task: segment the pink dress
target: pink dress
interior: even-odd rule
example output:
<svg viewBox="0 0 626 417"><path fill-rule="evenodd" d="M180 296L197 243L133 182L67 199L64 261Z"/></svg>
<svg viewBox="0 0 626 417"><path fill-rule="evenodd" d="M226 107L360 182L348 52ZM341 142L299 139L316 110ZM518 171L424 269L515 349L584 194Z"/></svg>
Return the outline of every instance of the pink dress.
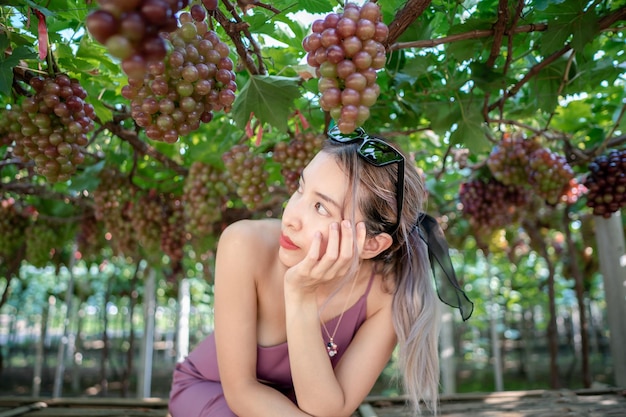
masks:
<svg viewBox="0 0 626 417"><path fill-rule="evenodd" d="M172 388L170 393L169 410L172 417L237 417L230 409L225 400L218 370L214 335L210 333L188 356L183 362L177 364L174 370ZM292 401L296 402L293 387L288 356L287 342L269 347L257 346L257 378L288 396ZM366 318L366 300L373 281L372 277L365 292L354 305L345 311L338 328L334 339L339 348L336 355L329 358L334 368ZM326 328L334 330L339 316L326 322Z"/></svg>

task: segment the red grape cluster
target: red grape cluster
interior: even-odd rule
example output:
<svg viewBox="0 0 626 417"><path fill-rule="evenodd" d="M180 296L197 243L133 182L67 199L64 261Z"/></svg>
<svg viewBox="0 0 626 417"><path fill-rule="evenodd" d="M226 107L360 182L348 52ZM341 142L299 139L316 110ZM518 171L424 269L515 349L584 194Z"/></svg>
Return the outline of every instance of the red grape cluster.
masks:
<svg viewBox="0 0 626 417"><path fill-rule="evenodd" d="M530 202L531 196L529 191L514 185L506 185L494 179L486 181L475 179L461 185L459 196L463 214L468 217L471 225L479 231L489 231L507 226L517 220L523 208Z"/></svg>
<svg viewBox="0 0 626 417"><path fill-rule="evenodd" d="M5 262L14 257L16 251L24 242L24 232L29 224L29 216L21 209L13 198L2 198L0 201L0 260Z"/></svg>
<svg viewBox="0 0 626 417"><path fill-rule="evenodd" d="M375 104L380 93L380 88L376 82L377 76L376 70L383 68L386 62L386 50L382 43L387 39L389 29L381 20L380 6L372 2L367 2L361 7L354 3L346 3L342 14L330 13L323 18L312 23L312 33L303 39L303 47L307 54L307 63L315 68L319 77L318 86L321 95L320 106L325 111L329 111L342 133L346 134L352 132L369 118L371 106Z"/></svg>
<svg viewBox="0 0 626 417"><path fill-rule="evenodd" d="M564 157L542 146L537 141L526 139L520 134L510 135L506 134L500 144L493 149L486 162L494 178L506 185L512 185L532 188L535 193L549 204L555 205L565 196L572 193L571 187L577 185L572 182L574 175L573 170Z"/></svg>
<svg viewBox="0 0 626 417"><path fill-rule="evenodd" d="M136 233L138 242L145 250L147 254L156 253L160 247L161 233L161 229L164 221L163 214L163 202L161 196L154 190L150 190L149 192L142 195L137 196L130 209L130 218Z"/></svg>
<svg viewBox="0 0 626 417"><path fill-rule="evenodd" d="M589 172L584 182L588 190L586 205L593 209L593 214L607 218L611 216L612 213L616 212L626 205L626 149L617 150L613 149L607 154L596 157L588 166Z"/></svg>
<svg viewBox="0 0 626 417"><path fill-rule="evenodd" d="M14 136L13 131L19 131L20 129L17 118L20 114L11 108L5 108L0 111L0 147L5 146L12 144L14 140Z"/></svg>
<svg viewBox="0 0 626 417"><path fill-rule="evenodd" d="M213 233L213 224L221 219L222 215L222 211L227 201L227 196L231 188L229 185L230 178L228 174L222 170L214 166L197 161L195 161L191 166L185 182L183 196L185 216L186 219L185 230L193 236L206 236Z"/></svg>
<svg viewBox="0 0 626 417"><path fill-rule="evenodd" d="M129 78L142 79L149 63L162 61L166 57L167 47L163 39L159 36L160 32L173 32L177 27L176 13L188 5L189 0L99 0L99 8L94 10L87 16L86 23L87 28L96 41L104 45L111 54L122 61L122 70L127 74Z"/></svg>
<svg viewBox="0 0 626 417"><path fill-rule="evenodd" d="M279 142L274 146L273 155L273 160L281 164L281 172L288 190L291 193L295 192L298 188L299 179L303 169L313 158L317 152L321 149L324 141L326 139L324 135L315 134L311 132L307 132L298 134L288 142Z"/></svg>
<svg viewBox="0 0 626 417"><path fill-rule="evenodd" d="M97 221L94 214L91 212L85 215L81 220L78 226L78 231L76 237L78 256L81 259L88 261L98 261L102 256L102 251L104 247L104 235L101 222Z"/></svg>
<svg viewBox="0 0 626 417"><path fill-rule="evenodd" d="M160 61L149 64L145 77L138 79L129 79L129 84L123 87L122 95L131 101L131 115L138 125L144 128L149 139L171 143L177 142L178 138L198 129L201 122L207 123L212 120L214 110L229 112L234 101L237 87L233 70L233 63L229 56L230 48L226 43L222 42L214 31L208 30L207 22L194 20L192 13L182 12L179 17L182 26L166 36L170 51L164 61Z"/></svg>
<svg viewBox="0 0 626 417"><path fill-rule="evenodd" d="M69 179L84 160L84 148L88 142L86 134L93 130L95 115L93 106L85 101L87 94L76 79L72 79L64 74L59 74L52 78L33 77L29 82L35 93L31 96L24 98L19 108L9 115L9 122L13 133L12 138L15 143L14 154L25 161L34 161L37 172L52 182L61 182Z"/></svg>
<svg viewBox="0 0 626 417"><path fill-rule="evenodd" d="M511 135L506 133L499 144L494 147L486 162L492 173L495 179L506 185L522 185L527 183L528 179L528 175L527 168L530 162L530 154L541 146L534 140L526 139L521 135L517 134Z"/></svg>
<svg viewBox="0 0 626 417"><path fill-rule="evenodd" d="M539 148L530 155L530 161L528 178L529 182L533 187L533 191L540 197L544 199L548 204L556 205L567 192L570 186L570 182L574 177L574 173L571 167L563 156L557 154L545 148Z"/></svg>
<svg viewBox="0 0 626 417"><path fill-rule="evenodd" d="M229 174L232 180L236 185L236 192L249 209L255 209L263 200L265 196L269 194L267 183L268 173L265 169L265 157L253 153L249 146L241 144L233 147L227 152L223 154L222 158Z"/></svg>
<svg viewBox="0 0 626 417"><path fill-rule="evenodd" d="M185 226L185 222L184 207L182 198L172 196L166 199L166 203L164 209L165 220L162 225L161 236L161 250L169 257L171 262L178 262L182 260L184 255L184 246L187 241L187 236L184 232Z"/></svg>
<svg viewBox="0 0 626 417"><path fill-rule="evenodd" d="M96 220L104 222L105 228L105 239L111 243L111 246L116 253L132 256L136 255L137 237L136 231L131 220L130 210L132 206L132 201L133 193L129 181L117 171L111 168L106 168L101 171L99 176L100 182L98 186L94 191L94 208Z"/></svg>

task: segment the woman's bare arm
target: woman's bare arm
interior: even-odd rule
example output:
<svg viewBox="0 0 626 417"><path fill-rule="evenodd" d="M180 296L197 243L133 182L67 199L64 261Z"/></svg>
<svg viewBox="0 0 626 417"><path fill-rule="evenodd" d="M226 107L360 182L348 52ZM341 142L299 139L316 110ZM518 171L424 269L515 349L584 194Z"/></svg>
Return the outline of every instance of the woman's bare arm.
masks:
<svg viewBox="0 0 626 417"><path fill-rule="evenodd" d="M215 285L215 334L219 371L226 399L231 410L240 417L285 416L294 417L307 416L289 399L280 392L257 381L256 374L257 346L257 296L254 275L259 269L263 252L254 242L256 230L251 222L242 222L231 225L223 232L219 243L216 262Z"/></svg>

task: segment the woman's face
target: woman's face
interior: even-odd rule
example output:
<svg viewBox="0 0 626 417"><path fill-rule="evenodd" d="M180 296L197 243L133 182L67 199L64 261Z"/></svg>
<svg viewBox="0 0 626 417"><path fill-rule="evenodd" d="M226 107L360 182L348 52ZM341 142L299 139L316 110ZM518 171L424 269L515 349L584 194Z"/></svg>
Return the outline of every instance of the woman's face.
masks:
<svg viewBox="0 0 626 417"><path fill-rule="evenodd" d="M332 155L322 151L318 153L303 171L300 181L298 190L292 195L283 213L279 255L280 259L286 266L290 267L301 261L307 253L316 232L320 232L322 236L321 255L325 252L328 240L329 228L332 223L339 224L352 210L350 201L347 197L349 193L349 179L346 173ZM357 209L356 216L357 221L363 217Z"/></svg>

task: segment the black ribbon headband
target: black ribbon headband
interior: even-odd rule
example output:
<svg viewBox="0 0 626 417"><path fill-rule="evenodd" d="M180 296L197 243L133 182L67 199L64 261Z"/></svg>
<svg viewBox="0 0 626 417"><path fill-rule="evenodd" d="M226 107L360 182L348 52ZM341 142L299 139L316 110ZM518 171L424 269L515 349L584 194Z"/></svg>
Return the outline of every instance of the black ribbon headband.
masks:
<svg viewBox="0 0 626 417"><path fill-rule="evenodd" d="M467 296L458 282L449 254L449 247L445 238L443 231L435 218L425 213L420 213L416 226L417 226L421 239L426 243L428 250L428 255L434 277L439 298L442 302L454 308L458 308L464 321L470 318L473 311L474 305Z"/></svg>

